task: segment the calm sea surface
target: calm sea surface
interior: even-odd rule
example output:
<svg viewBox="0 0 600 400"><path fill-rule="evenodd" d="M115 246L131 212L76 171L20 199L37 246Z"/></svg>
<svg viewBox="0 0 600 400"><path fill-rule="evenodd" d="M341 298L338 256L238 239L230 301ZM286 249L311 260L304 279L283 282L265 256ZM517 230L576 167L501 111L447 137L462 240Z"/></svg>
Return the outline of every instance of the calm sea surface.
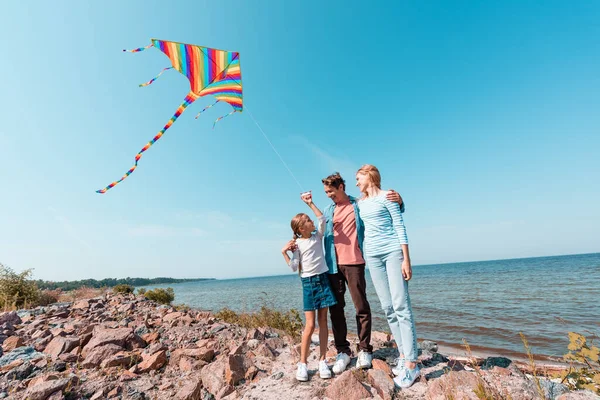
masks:
<svg viewBox="0 0 600 400"><path fill-rule="evenodd" d="M600 333L600 253L594 254L419 266L414 266L409 288L416 320L418 338L433 340L441 344L461 345L463 337L477 350L487 350L509 356L522 356L524 351L519 332L524 332L535 354L553 357L559 357L566 353L568 344L567 331ZM176 297L175 302L207 310L217 311L225 307L238 311L254 311L263 304L282 310L294 308L302 311L302 293L299 277L294 274L282 276L194 282L158 286L174 288ZM373 314L375 330L389 331L367 269L368 295ZM346 298L346 312L350 332L356 332L353 304L348 292Z"/></svg>

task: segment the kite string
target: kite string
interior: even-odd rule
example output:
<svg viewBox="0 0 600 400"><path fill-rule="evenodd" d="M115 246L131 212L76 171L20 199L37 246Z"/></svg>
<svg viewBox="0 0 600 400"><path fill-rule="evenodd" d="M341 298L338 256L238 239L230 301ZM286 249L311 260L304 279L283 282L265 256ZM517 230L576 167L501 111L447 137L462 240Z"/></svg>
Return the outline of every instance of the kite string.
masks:
<svg viewBox="0 0 600 400"><path fill-rule="evenodd" d="M303 193L304 189L298 180L294 175L279 153L273 145L271 141L269 139L264 131L255 119L253 115L247 106L246 104L244 107L245 111L247 111L252 120L267 141L282 163L288 171L300 188Z"/></svg>

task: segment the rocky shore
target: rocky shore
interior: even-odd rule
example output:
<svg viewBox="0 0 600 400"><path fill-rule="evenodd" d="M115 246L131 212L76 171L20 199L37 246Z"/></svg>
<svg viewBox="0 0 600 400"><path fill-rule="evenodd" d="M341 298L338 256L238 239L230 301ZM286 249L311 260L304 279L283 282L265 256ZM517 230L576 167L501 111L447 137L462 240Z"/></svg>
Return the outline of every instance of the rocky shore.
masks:
<svg viewBox="0 0 600 400"><path fill-rule="evenodd" d="M314 342L309 364L310 382L300 383L294 379L299 347L289 337L270 328L248 329L221 321L208 312L196 310L179 310L170 306L162 306L138 296L107 294L101 297L16 312L0 313L0 398L39 400L82 399L177 399L184 400L207 399L322 399L342 400L363 399L476 399L481 398L540 399L540 389L528 373L527 366L501 357L490 357L474 361L458 357L447 357L439 353L436 343L425 341L420 343L420 359L423 377L409 389L398 390L393 387L390 365L398 354L387 334L373 332L374 357L373 368L365 371L354 369L355 359L344 373L329 380L320 379L317 373L317 346ZM540 387L547 399L600 399L589 391L571 392L557 380L540 379ZM329 361L335 360L335 351L330 344ZM476 393L482 389L492 397L479 397Z"/></svg>

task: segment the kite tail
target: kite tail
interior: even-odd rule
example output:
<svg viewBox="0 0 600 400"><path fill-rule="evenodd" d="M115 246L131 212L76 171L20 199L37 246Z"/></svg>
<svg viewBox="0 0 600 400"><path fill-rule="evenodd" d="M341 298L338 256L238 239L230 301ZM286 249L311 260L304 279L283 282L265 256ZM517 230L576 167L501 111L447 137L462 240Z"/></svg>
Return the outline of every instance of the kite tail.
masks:
<svg viewBox="0 0 600 400"><path fill-rule="evenodd" d="M154 46L154 44L150 44L150 45L143 47L131 50L129 50L123 49L123 52L127 52L134 53L143 51L148 49Z"/></svg>
<svg viewBox="0 0 600 400"><path fill-rule="evenodd" d="M216 119L213 124L213 130L215 126L217 122L218 122L226 117L231 115L235 113L237 111L235 110L234 110L229 113Z"/></svg>
<svg viewBox="0 0 600 400"><path fill-rule="evenodd" d="M139 87L143 87L147 86L151 84L157 79L166 71L174 68L172 67L168 67L166 68L165 68L156 76L149 81L145 83L140 84Z"/></svg>
<svg viewBox="0 0 600 400"><path fill-rule="evenodd" d="M169 129L172 125L177 119L185 110L188 106L198 99L199 96L192 92L189 92L185 98L183 103L179 106L175 113L171 118L166 124L161 131L158 132L157 135L140 150L135 157L135 162L134 166L127 171L120 179L110 184L103 189L95 191L101 194L106 193L110 189L118 184L128 177L137 167L140 159L143 153L149 149L154 143L160 139L167 129Z"/></svg>
<svg viewBox="0 0 600 400"><path fill-rule="evenodd" d="M218 103L219 101L218 99L216 102L207 106L196 115L195 118L196 120L199 116L199 115L208 109L212 107Z"/></svg>

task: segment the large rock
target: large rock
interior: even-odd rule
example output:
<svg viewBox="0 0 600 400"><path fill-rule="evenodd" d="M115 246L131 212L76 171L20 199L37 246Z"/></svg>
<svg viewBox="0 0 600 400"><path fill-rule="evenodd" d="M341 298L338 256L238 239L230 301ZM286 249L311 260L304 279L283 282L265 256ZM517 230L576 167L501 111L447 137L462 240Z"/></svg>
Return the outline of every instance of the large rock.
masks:
<svg viewBox="0 0 600 400"><path fill-rule="evenodd" d="M141 373L149 372L150 371L159 369L164 366L167 362L167 357L165 349L151 355L145 356L140 364L138 364L138 371Z"/></svg>
<svg viewBox="0 0 600 400"><path fill-rule="evenodd" d="M238 384L241 380L246 379L246 374L249 369L253 366L252 361L247 358L243 355L228 355L225 371L225 382L230 385L234 386Z"/></svg>
<svg viewBox="0 0 600 400"><path fill-rule="evenodd" d="M171 352L169 364L174 365L179 365L180 359L184 356L208 362L212 361L214 357L215 353L213 349L203 348L193 348L189 349L177 349Z"/></svg>
<svg viewBox="0 0 600 400"><path fill-rule="evenodd" d="M108 344L93 348L91 351L89 351L81 365L85 368L91 368L99 366L105 359L108 359L118 353L124 350L123 348L115 344L110 343Z"/></svg>
<svg viewBox="0 0 600 400"><path fill-rule="evenodd" d="M201 390L202 388L202 384L201 380L192 380L186 384L177 392L175 396L177 400L201 400L202 396Z"/></svg>
<svg viewBox="0 0 600 400"><path fill-rule="evenodd" d="M58 391L62 391L69 385L70 379L68 378L62 378L64 379L52 380L41 383L32 387L28 388L25 394L25 398L29 400L46 400L49 396Z"/></svg>
<svg viewBox="0 0 600 400"><path fill-rule="evenodd" d="M61 354L69 352L78 347L80 343L80 339L77 337L67 337L57 336L51 340L49 344L45 347L44 353L49 354L53 359L57 359Z"/></svg>
<svg viewBox="0 0 600 400"><path fill-rule="evenodd" d="M384 400L392 400L395 388L394 382L390 376L385 371L378 369L369 369L367 375L368 373L368 382L377 392Z"/></svg>
<svg viewBox="0 0 600 400"><path fill-rule="evenodd" d="M325 396L333 400L359 400L372 397L370 393L356 377L353 370L347 370L334 380L332 384L325 390Z"/></svg>
<svg viewBox="0 0 600 400"><path fill-rule="evenodd" d="M81 300L73 304L72 309L75 310L87 310L90 306L90 304L88 300Z"/></svg>
<svg viewBox="0 0 600 400"><path fill-rule="evenodd" d="M385 373L390 376L392 375L392 370L389 364L386 362L382 360L377 359L373 359L372 362L372 368L374 369L383 371Z"/></svg>
<svg viewBox="0 0 600 400"><path fill-rule="evenodd" d="M201 377L203 386L207 389L210 394L216 395L223 387L227 386L224 379L226 366L226 361L223 359L219 359L201 369Z"/></svg>
<svg viewBox="0 0 600 400"><path fill-rule="evenodd" d="M138 336L134 333L132 328L127 328L127 327L112 329L109 328L95 327L92 338L83 349L82 354L85 357L89 351L97 347L112 344L131 350L135 348L140 348L145 346L145 342Z"/></svg>
<svg viewBox="0 0 600 400"><path fill-rule="evenodd" d="M24 342L22 338L18 336L9 336L4 342L2 346L3 350L8 353L9 352L24 345Z"/></svg>
<svg viewBox="0 0 600 400"><path fill-rule="evenodd" d="M126 352L120 352L116 354L103 360L100 364L101 368L118 367L128 368L135 363L137 356L125 353Z"/></svg>
<svg viewBox="0 0 600 400"><path fill-rule="evenodd" d="M14 326L14 325L18 325L22 323L22 321L17 312L13 311L10 312L0 313L0 325L4 324L5 323L9 323Z"/></svg>
<svg viewBox="0 0 600 400"><path fill-rule="evenodd" d="M167 322L166 323L174 321L182 317L184 315L180 312L173 312L166 315L162 318L163 322Z"/></svg>
<svg viewBox="0 0 600 400"><path fill-rule="evenodd" d="M427 393L427 398L430 400L445 400L449 398L459 398L458 395L462 396L461 399L468 400L478 400L477 396L474 392L477 388L479 382L476 374L468 371L460 371L456 372L451 372L429 382Z"/></svg>

